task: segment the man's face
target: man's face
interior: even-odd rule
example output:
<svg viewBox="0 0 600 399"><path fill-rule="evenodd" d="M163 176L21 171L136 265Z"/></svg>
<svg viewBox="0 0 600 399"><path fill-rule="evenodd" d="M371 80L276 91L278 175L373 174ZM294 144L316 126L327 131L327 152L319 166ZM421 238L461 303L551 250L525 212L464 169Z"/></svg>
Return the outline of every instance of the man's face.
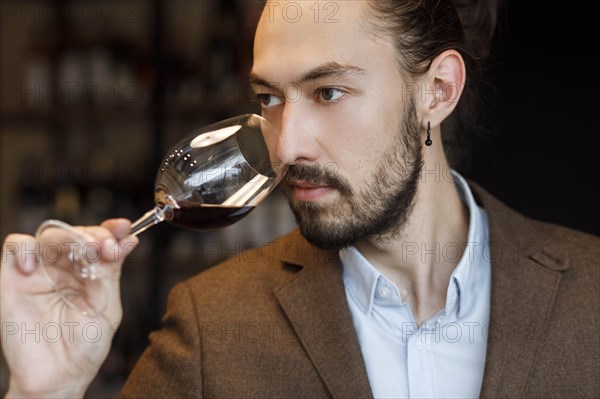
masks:
<svg viewBox="0 0 600 399"><path fill-rule="evenodd" d="M394 49L388 41L368 34L362 26L369 13L367 1L341 2L279 2L265 8L256 34L251 82L261 101L263 116L280 128L277 152L280 160L290 165L283 186L304 236L312 243L323 248L344 248L362 239L399 232L410 211L416 192L422 164L419 125L416 112L396 63ZM326 8L326 4L335 4L336 8Z"/></svg>

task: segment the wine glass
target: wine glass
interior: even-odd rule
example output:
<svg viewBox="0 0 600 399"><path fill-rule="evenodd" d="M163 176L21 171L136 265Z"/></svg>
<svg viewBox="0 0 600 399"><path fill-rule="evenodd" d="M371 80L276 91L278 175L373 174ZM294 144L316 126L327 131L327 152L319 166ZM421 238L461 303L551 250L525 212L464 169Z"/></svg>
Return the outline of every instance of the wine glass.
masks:
<svg viewBox="0 0 600 399"><path fill-rule="evenodd" d="M165 220L182 227L195 230L205 230L225 227L239 221L256 207L279 183L283 174L283 166L276 155L277 128L258 115L248 114L232 118L201 128L182 140L169 150L161 163L156 176L154 196L156 206L132 224L131 234L136 235ZM103 296L104 278L99 256L101 250L92 239L64 222L49 219L41 224L36 233L39 248L40 262L50 282L66 304L86 315L96 315L102 312L108 300Z"/></svg>
<svg viewBox="0 0 600 399"><path fill-rule="evenodd" d="M271 192L281 179L281 163L276 160L275 145L278 136L277 129L262 117L252 114L247 114L222 121L198 130L175 145L167 154L159 168L155 183L155 199L156 207L133 223L131 234L137 234L158 223L167 220L177 225L196 230L203 230L225 227L239 220L246 215Z"/></svg>

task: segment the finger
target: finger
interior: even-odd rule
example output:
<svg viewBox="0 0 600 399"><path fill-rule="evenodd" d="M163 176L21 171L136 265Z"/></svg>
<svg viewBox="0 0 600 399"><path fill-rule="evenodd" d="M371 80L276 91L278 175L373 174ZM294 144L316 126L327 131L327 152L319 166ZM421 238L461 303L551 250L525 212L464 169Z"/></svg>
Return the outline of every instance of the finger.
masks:
<svg viewBox="0 0 600 399"><path fill-rule="evenodd" d="M109 219L103 222L101 226L110 230L119 241L118 243L119 249L118 255L119 259L130 254L138 244L139 240L137 237L130 234L131 228L131 220L120 218L118 219Z"/></svg>
<svg viewBox="0 0 600 399"><path fill-rule="evenodd" d="M94 237L94 241L99 245L98 248L101 252L101 260L112 263L121 263L124 259L135 247L139 241L136 237L129 235L130 222L125 219L113 219L108 221L104 222L102 226L92 226L79 228L91 237ZM103 225L105 225L116 230L117 234L122 234L126 232L125 238L118 242L114 233Z"/></svg>
<svg viewBox="0 0 600 399"><path fill-rule="evenodd" d="M99 226L79 226L75 228L85 236L89 243L85 244L86 257L106 262L115 263L119 263L119 248L115 237L109 229Z"/></svg>
<svg viewBox="0 0 600 399"><path fill-rule="evenodd" d="M119 240L120 254L122 256L128 256L135 248L139 243L139 239L137 236L129 235L120 241Z"/></svg>
<svg viewBox="0 0 600 399"><path fill-rule="evenodd" d="M127 236L126 238L118 242L111 238L105 240L102 245L102 259L109 262L116 263L122 263L126 256L130 254L137 245L139 243L139 239L135 236Z"/></svg>
<svg viewBox="0 0 600 399"><path fill-rule="evenodd" d="M11 234L4 240L2 251L2 267L15 268L26 275L33 273L38 263L38 247L39 245L33 237L29 235L19 234Z"/></svg>
<svg viewBox="0 0 600 399"><path fill-rule="evenodd" d="M130 235L131 223L128 219L121 218L115 219L109 219L103 222L100 226L105 228L109 230L114 236L117 240L121 240Z"/></svg>

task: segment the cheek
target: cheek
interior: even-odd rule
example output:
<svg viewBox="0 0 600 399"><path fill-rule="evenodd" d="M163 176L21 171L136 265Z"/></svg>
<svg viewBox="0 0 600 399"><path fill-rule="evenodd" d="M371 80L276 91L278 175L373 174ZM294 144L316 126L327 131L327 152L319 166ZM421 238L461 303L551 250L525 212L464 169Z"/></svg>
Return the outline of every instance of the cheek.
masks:
<svg viewBox="0 0 600 399"><path fill-rule="evenodd" d="M350 181L363 180L371 175L388 149L395 144L395 140L399 128L404 106L402 86L402 80L390 72L387 76L394 76L393 82L378 75L367 83L364 91L356 95L351 95L339 103L324 107L316 106L312 115L320 120L317 126L324 127L316 137L328 162L334 162L337 166L340 173Z"/></svg>
<svg viewBox="0 0 600 399"><path fill-rule="evenodd" d="M318 136L320 144L328 161L335 164L338 172L351 182L354 178L376 160L378 143L376 122L368 118L369 113L364 113L346 105L345 109L323 115L323 122L321 126L325 126L325 133Z"/></svg>

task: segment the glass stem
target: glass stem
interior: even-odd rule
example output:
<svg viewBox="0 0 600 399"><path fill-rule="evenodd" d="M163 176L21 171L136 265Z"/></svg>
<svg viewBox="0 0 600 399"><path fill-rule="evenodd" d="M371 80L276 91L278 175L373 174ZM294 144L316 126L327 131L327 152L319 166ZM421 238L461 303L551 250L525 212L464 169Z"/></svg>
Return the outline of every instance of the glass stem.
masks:
<svg viewBox="0 0 600 399"><path fill-rule="evenodd" d="M151 210L145 213L145 214L132 224L130 232L131 235L136 235L161 222L172 217L172 209L167 205L162 206L157 206Z"/></svg>

